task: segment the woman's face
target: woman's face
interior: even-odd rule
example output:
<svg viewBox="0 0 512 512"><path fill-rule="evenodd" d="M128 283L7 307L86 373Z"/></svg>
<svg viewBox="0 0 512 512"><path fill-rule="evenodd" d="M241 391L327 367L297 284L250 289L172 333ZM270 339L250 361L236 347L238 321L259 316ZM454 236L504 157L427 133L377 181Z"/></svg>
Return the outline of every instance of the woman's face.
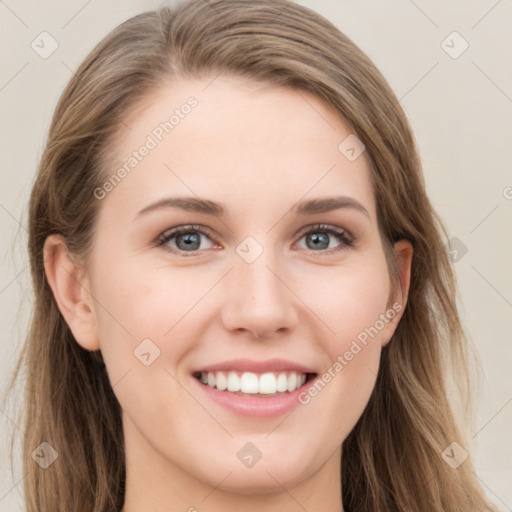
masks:
<svg viewBox="0 0 512 512"><path fill-rule="evenodd" d="M90 292L94 334L77 338L85 347L101 349L115 394L122 406L128 473L169 485L169 473L175 483L191 477L206 485L251 493L290 487L313 478L339 478L340 446L360 417L374 388L382 346L389 340L403 311L400 293L394 295L377 226L376 209L365 152L337 114L312 94L220 77L214 80L180 82L161 89L125 120L127 128L120 133L105 186L97 190L99 214L86 286ZM410 255L400 263L407 286ZM184 234L170 232L184 226Z"/></svg>

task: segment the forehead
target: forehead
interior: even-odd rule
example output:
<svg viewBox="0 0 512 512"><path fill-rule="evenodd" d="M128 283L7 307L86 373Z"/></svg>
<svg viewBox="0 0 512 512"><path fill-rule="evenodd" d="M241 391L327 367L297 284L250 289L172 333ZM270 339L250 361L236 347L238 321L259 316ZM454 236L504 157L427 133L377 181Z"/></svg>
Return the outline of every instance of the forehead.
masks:
<svg viewBox="0 0 512 512"><path fill-rule="evenodd" d="M106 178L124 168L122 180L109 195L109 200L129 201L133 208L167 194L195 195L218 200L228 205L232 203L247 208L256 202L261 206L265 201L276 206L297 202L301 199L326 195L350 195L364 204L371 214L375 215L373 196L365 153L355 160L349 159L343 150L347 140L354 136L350 127L335 109L317 96L305 91L222 76L212 79L178 81L166 85L142 99L125 119L112 150Z"/></svg>

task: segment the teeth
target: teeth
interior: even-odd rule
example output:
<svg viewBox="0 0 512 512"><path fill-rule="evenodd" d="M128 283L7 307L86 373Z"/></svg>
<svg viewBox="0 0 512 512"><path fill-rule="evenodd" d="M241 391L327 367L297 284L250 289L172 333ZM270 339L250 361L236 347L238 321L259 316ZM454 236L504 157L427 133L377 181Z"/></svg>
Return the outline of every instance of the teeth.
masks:
<svg viewBox="0 0 512 512"><path fill-rule="evenodd" d="M261 394L272 394L276 393L277 389L277 385L276 378L273 373L266 373L261 375L259 380L258 391Z"/></svg>
<svg viewBox="0 0 512 512"><path fill-rule="evenodd" d="M235 372L230 372L228 375L228 385L227 390L231 392L236 392L241 390L241 383L240 379Z"/></svg>
<svg viewBox="0 0 512 512"><path fill-rule="evenodd" d="M288 387L288 380L286 374L282 373L278 376L276 383L276 387L278 392L283 392L287 391Z"/></svg>
<svg viewBox="0 0 512 512"><path fill-rule="evenodd" d="M226 377L225 373L221 372L218 372L216 376L216 385L217 389L222 390L223 390L227 389L228 383L227 377Z"/></svg>
<svg viewBox="0 0 512 512"><path fill-rule="evenodd" d="M252 372L245 372L241 374L233 371L227 372L218 371L220 372L201 372L200 379L202 383L214 388L224 391L236 392L241 391L242 393L271 395L280 392L291 392L301 387L306 382L306 374L294 372L286 372L257 374Z"/></svg>
<svg viewBox="0 0 512 512"><path fill-rule="evenodd" d="M290 392L295 390L296 388L297 390L297 375L294 373L290 375L290 376L288 379L288 391Z"/></svg>
<svg viewBox="0 0 512 512"><path fill-rule="evenodd" d="M258 393L259 389L258 376L251 372L244 372L241 377L241 385L240 385L242 393Z"/></svg>

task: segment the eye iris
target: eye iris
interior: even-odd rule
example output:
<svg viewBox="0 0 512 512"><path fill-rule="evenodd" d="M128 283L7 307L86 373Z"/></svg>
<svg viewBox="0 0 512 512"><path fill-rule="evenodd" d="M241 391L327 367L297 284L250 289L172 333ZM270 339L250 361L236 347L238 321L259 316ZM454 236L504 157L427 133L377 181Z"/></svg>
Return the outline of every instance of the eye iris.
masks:
<svg viewBox="0 0 512 512"><path fill-rule="evenodd" d="M187 233L185 234L181 234L176 236L176 244L178 248L183 250L190 249L199 249L200 245L200 234L196 233ZM181 239L185 245L181 248L179 242Z"/></svg>
<svg viewBox="0 0 512 512"><path fill-rule="evenodd" d="M307 241L312 241L314 246L310 247L308 243L308 248L317 248L324 243L325 243L325 247L320 247L323 248L327 248L329 244L329 237L327 233L320 233L320 235L317 233L307 234ZM315 242L320 242L320 244L319 244Z"/></svg>

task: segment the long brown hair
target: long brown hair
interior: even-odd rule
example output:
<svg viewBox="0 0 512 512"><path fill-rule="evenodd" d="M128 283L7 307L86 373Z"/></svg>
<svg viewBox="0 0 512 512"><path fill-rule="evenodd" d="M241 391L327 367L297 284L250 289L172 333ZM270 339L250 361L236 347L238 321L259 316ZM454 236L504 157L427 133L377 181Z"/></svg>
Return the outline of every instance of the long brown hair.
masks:
<svg viewBox="0 0 512 512"><path fill-rule="evenodd" d="M495 510L479 487L470 458L455 469L443 460L442 452L454 441L467 448L464 429L455 418L448 388L454 383L457 399L470 412L468 341L462 328L456 304L456 281L446 250L447 231L428 199L414 138L401 106L382 75L360 49L328 21L310 9L282 0L194 0L178 5L140 14L119 25L94 48L71 78L56 107L30 199L28 247L35 298L31 327L15 374L25 377L24 437L23 442L26 505L28 512L120 511L124 500L125 474L121 410L111 386L100 352L86 351L76 343L54 300L44 269L43 246L50 233L63 235L70 254L87 261L99 203L93 191L104 182L108 166L108 147L124 128L123 117L135 108L140 101L167 82L182 78L216 77L220 73L312 92L336 109L366 147L381 233L390 270L397 269L391 244L401 239L410 239L414 249L411 280L407 308L390 343L383 350L377 383L364 413L343 444L341 475L343 506L352 512L459 512ZM48 469L40 468L30 455L43 440L56 449L59 457Z"/></svg>

